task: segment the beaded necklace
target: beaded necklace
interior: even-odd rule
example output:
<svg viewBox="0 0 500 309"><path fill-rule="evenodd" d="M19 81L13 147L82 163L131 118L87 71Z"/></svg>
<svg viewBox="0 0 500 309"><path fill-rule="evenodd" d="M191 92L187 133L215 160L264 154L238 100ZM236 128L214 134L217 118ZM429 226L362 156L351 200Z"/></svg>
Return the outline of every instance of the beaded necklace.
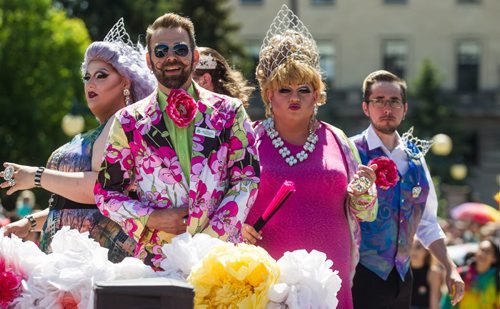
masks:
<svg viewBox="0 0 500 309"><path fill-rule="evenodd" d="M266 118L262 123L265 129L268 136L271 140L274 147L278 150L279 154L283 157L288 165L292 166L307 159L310 153L312 153L315 149L318 138L317 134L315 133L317 126L311 129L303 148L300 152L295 155L291 155L291 151L285 146L284 147L284 142L275 128L274 121L272 118Z"/></svg>

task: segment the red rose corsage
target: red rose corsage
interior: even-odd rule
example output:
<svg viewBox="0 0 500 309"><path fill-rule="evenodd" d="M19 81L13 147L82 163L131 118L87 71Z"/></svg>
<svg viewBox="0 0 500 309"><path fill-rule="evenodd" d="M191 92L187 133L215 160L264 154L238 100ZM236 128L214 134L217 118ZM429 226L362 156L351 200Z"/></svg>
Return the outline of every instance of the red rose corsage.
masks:
<svg viewBox="0 0 500 309"><path fill-rule="evenodd" d="M377 168L375 172L376 176L376 180L375 182L378 187L382 189L386 190L396 185L399 179L397 167L393 160L382 156L383 157L378 157L370 161L367 166L369 166L373 164L377 164Z"/></svg>
<svg viewBox="0 0 500 309"><path fill-rule="evenodd" d="M167 104L166 111L169 116L174 122L177 127L182 128L187 127L194 118L197 110L197 105L193 98L189 94L188 92L182 89L172 89L167 98Z"/></svg>

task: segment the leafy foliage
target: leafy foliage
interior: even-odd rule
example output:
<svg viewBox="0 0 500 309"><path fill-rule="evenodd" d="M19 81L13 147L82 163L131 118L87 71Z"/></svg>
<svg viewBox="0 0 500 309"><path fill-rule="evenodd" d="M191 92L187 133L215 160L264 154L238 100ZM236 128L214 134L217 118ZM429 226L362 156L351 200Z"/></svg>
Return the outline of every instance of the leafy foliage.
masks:
<svg viewBox="0 0 500 309"><path fill-rule="evenodd" d="M246 54L242 44L236 36L240 26L231 19L231 8L228 0L120 0L110 1L88 0L54 0L54 6L65 10L68 15L80 18L85 21L93 40L102 40L115 21L124 16L127 30L133 41L140 37L141 42L145 43L144 37L147 26L163 13L174 12L190 18L194 24L198 46L206 46L216 49L249 78L253 78L255 66ZM106 12L106 18L103 18L103 12Z"/></svg>
<svg viewBox="0 0 500 309"><path fill-rule="evenodd" d="M61 118L69 111L72 98L76 97L84 103L81 79L80 66L85 49L89 43L88 33L82 20L68 19L62 11L53 9L49 0L30 0L28 5L24 0L2 0L0 7L0 95L0 137L1 141L0 154L0 162L11 161L23 164L44 165L51 152L68 139L61 131Z"/></svg>
<svg viewBox="0 0 500 309"><path fill-rule="evenodd" d="M441 79L437 70L433 65L429 59L423 61L420 72L415 81L413 86L408 86L411 93L411 97L416 100L416 104L410 104L410 113L405 125L414 126L416 131L417 135L428 140L438 133L442 133L449 134L448 125L444 125L451 116L451 112L441 93Z"/></svg>
<svg viewBox="0 0 500 309"><path fill-rule="evenodd" d="M98 40L102 40L113 25L120 17L124 18L127 31L134 42L141 36L144 36L147 26L151 23L163 12L172 11L173 7L172 1L131 0L118 0L110 1L88 0L54 0L54 6L64 10L68 16L81 18L85 23L93 41ZM103 16L104 11L106 17Z"/></svg>
<svg viewBox="0 0 500 309"><path fill-rule="evenodd" d="M416 136L428 139L439 133L443 133L449 136L452 140L453 144L452 153L446 157L436 155L431 152L425 157L428 164L435 183L439 201L439 216L446 216L447 202L441 195L441 184L461 184L461 181L453 179L450 174L450 169L453 164L458 163L463 163L463 158L472 150L470 145L466 141L468 135L461 127L452 108L453 101L441 92L441 78L439 73L430 60L423 60L421 70L414 83L412 97L416 99L416 104L410 104L410 109L413 109L404 125L415 127Z"/></svg>
<svg viewBox="0 0 500 309"><path fill-rule="evenodd" d="M242 45L236 39L236 34L240 26L231 20L231 7L229 7L226 0L198 0L184 1L176 0L175 10L181 14L188 17L192 20L195 27L195 31L197 36L197 46L207 46L215 49L225 56L244 56L244 51Z"/></svg>

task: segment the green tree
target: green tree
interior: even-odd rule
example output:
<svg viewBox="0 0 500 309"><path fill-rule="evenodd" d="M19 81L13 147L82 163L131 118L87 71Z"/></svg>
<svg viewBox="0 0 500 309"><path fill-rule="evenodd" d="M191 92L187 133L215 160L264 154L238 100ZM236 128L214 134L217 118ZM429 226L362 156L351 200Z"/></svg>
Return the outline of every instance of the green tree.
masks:
<svg viewBox="0 0 500 309"><path fill-rule="evenodd" d="M68 15L80 18L85 21L93 40L102 40L115 21L122 17L124 18L127 30L134 42L140 36L144 36L147 26L153 22L157 17L167 12L174 12L190 18L194 23L198 46L207 46L216 49L225 57L229 57L230 61L248 77L253 79L255 65L245 53L242 42L237 39L237 35L240 25L231 20L231 14L232 10L227 0L127 0L106 1L92 0L54 0L54 6L65 10ZM105 11L107 18L101 18Z"/></svg>
<svg viewBox="0 0 500 309"><path fill-rule="evenodd" d="M146 43L143 39L146 29L156 18L167 12L174 12L191 19L195 27L197 46L207 46L218 50L223 56L228 58L233 66L242 72L249 79L253 81L256 63L245 53L244 44L236 37L240 25L231 19L232 10L228 0L124 0L109 1L89 0L54 0L54 6L65 10L69 16L73 16L83 19L88 28L93 40L102 40L115 21L122 17L124 18L127 30L134 42L141 35L141 42ZM108 18L101 18L104 11Z"/></svg>
<svg viewBox="0 0 500 309"><path fill-rule="evenodd" d="M447 201L441 195L441 184L463 184L463 180L456 180L451 177L450 172L451 166L456 163L464 163L464 158L468 156L473 150L466 140L471 137L469 133L463 130L452 107L453 101L441 91L441 85L442 78L437 70L433 65L430 60L424 60L419 74L413 84L411 95L415 102L410 105L411 110L407 121L405 121L405 127L414 126L415 135L425 139L430 139L435 135L439 133L443 133L449 136L453 143L452 153L445 157L436 155L430 152L426 155L426 160L428 164L435 183L439 201L439 207L438 214L443 217L447 216Z"/></svg>
<svg viewBox="0 0 500 309"><path fill-rule="evenodd" d="M411 105L412 110L406 125L414 126L417 136L427 139L432 138L435 134L442 133L447 134L453 140L453 149L451 154L445 158L436 156L431 153L427 156L428 160L433 166L436 175L440 177L442 182L459 184L456 180L452 179L449 172L451 165L455 163L464 163L465 158L470 157L474 150L469 142L472 133L466 131L461 127L452 105L454 101L444 94L441 89L441 78L439 73L429 60L424 60L420 73L415 81L413 89L412 96L416 99L417 103Z"/></svg>
<svg viewBox="0 0 500 309"><path fill-rule="evenodd" d="M68 139L61 131L61 118L69 111L72 98L76 97L80 102L84 102L81 79L80 66L85 49L89 43L88 33L82 20L68 19L62 11L53 9L50 0L0 0L0 124L0 162L12 161L24 164L44 165L51 152ZM5 198L3 191L1 196Z"/></svg>
<svg viewBox="0 0 500 309"><path fill-rule="evenodd" d="M420 71L412 86L409 86L411 99L415 101L410 103L410 111L407 121L404 122L405 126L413 126L415 135L421 138L429 140L436 134L441 133L450 135L449 119L451 114L449 109L445 102L441 92L441 78L437 70L429 59L425 59L422 63ZM438 196L439 208L439 214L443 215L447 206L447 201L440 196L440 186L442 182L447 180L450 164L447 158L436 156L430 152L426 156L427 165L429 165Z"/></svg>
<svg viewBox="0 0 500 309"><path fill-rule="evenodd" d="M145 43L142 39L145 34L146 28L150 24L160 15L166 12L173 10L176 0L172 1L160 0L153 1L149 0L117 0L111 1L89 0L54 0L54 7L65 10L68 16L81 18L88 27L92 40L102 40L113 25L120 17L124 18L127 31L134 42L141 36L141 42ZM104 11L106 18L103 18Z"/></svg>
<svg viewBox="0 0 500 309"><path fill-rule="evenodd" d="M174 9L179 13L190 18L193 22L197 38L197 46L208 46L217 50L222 54L226 56L241 57L245 55L241 42L236 39L236 35L240 25L231 20L232 9L228 4L228 0L198 0L184 1L177 0Z"/></svg>
<svg viewBox="0 0 500 309"><path fill-rule="evenodd" d="M452 114L451 109L442 95L441 88L442 79L437 70L429 59L425 59L422 64L419 74L410 89L412 98L416 99L416 104L411 104L411 109L408 121L406 121L406 125L414 126L416 131L421 137L429 139L434 135L438 133L450 134L450 128L449 121Z"/></svg>

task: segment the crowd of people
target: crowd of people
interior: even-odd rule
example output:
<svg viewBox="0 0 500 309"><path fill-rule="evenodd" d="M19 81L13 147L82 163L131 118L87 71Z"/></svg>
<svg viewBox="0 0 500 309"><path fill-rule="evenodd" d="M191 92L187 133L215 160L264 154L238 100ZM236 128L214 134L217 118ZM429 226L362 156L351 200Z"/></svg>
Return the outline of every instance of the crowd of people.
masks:
<svg viewBox="0 0 500 309"><path fill-rule="evenodd" d="M403 136L398 130L409 108L406 82L390 72L380 70L370 73L362 84L363 98L360 111L371 121L366 130L350 138L339 128L317 119L318 107L329 102L319 63L319 49L308 28L284 5L274 20L262 45L255 74L267 119L251 122L245 109L254 88L213 48L196 46L194 26L188 18L172 13L159 16L146 30L146 47L130 42L121 19L102 41L93 42L87 49L82 64L82 73L87 105L101 125L78 136L54 151L44 168L4 162L0 187L8 189L7 194L38 187L52 192L47 208L34 213L22 207L19 219L4 226L4 235L14 234L25 239L31 232L41 232L40 247L49 254L52 236L64 226L84 232L109 250L108 259L114 263L132 255L157 270L166 257L160 248L182 233L204 233L232 243L248 242L262 247L276 259L288 251L300 249L323 251L333 261L343 283L338 295L338 308L437 308L442 295L443 305L464 308L480 300L485 308L498 308L500 248L492 236L481 240L478 251L466 269L459 269L448 253L445 241L454 231L441 228L437 215L437 197L425 160L426 150L421 148L416 137ZM260 231L254 227L285 180L294 182L295 192ZM396 177L390 185L378 183L392 165ZM393 162L388 168L383 159Z"/></svg>

